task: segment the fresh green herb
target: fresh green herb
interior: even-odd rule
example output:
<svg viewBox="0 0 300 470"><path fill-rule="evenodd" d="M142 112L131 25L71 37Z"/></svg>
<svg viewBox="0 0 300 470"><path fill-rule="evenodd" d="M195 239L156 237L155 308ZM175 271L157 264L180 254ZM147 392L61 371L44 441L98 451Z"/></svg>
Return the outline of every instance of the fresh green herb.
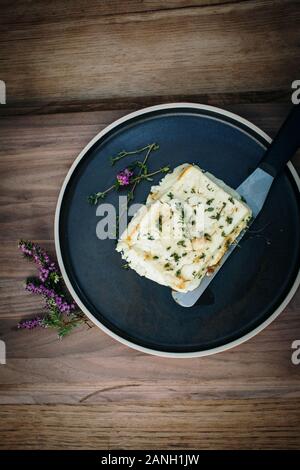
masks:
<svg viewBox="0 0 300 470"><path fill-rule="evenodd" d="M172 268L170 264L171 263L166 263L164 266L165 269L168 270L172 270Z"/></svg>
<svg viewBox="0 0 300 470"><path fill-rule="evenodd" d="M157 260L158 258L159 260L159 256L155 255L154 257L153 255L153 259Z"/></svg>
<svg viewBox="0 0 300 470"><path fill-rule="evenodd" d="M154 237L152 235L148 234L147 238L149 239L147 240L154 240Z"/></svg>
<svg viewBox="0 0 300 470"><path fill-rule="evenodd" d="M181 204L180 202L176 202L175 205L177 210L180 211L180 216L182 220L184 217L184 209L183 209Z"/></svg>
<svg viewBox="0 0 300 470"><path fill-rule="evenodd" d="M211 215L211 219L214 219L219 220L222 212L226 205L226 204L224 201L222 207L216 215L212 216Z"/></svg>
<svg viewBox="0 0 300 470"><path fill-rule="evenodd" d="M69 314L67 320L63 318L61 314L59 309L54 305L55 303L52 299L49 302L49 310L47 315L43 318L43 322L42 326L46 328L51 328L56 330L59 338L61 339L70 333L75 328L84 323L90 326L87 322L84 316L81 312L79 313L73 313Z"/></svg>
<svg viewBox="0 0 300 470"><path fill-rule="evenodd" d="M181 269L178 269L176 272L176 276L179 277L181 274Z"/></svg>
<svg viewBox="0 0 300 470"><path fill-rule="evenodd" d="M180 258L180 255L177 253L175 252L170 255L170 256L174 258L175 262L178 262Z"/></svg>
<svg viewBox="0 0 300 470"><path fill-rule="evenodd" d="M110 157L110 159L112 166L116 164L115 163L124 158L128 156L130 156L145 152L147 150L149 150L154 151L159 149L159 145L155 143L151 143L153 144L148 144L148 145L138 149L132 151L128 151L124 150L120 151L115 157Z"/></svg>
<svg viewBox="0 0 300 470"><path fill-rule="evenodd" d="M245 203L247 202L245 198L242 196L240 196L241 201Z"/></svg>
<svg viewBox="0 0 300 470"><path fill-rule="evenodd" d="M210 212L214 211L214 207L209 207L205 209L205 212Z"/></svg>
<svg viewBox="0 0 300 470"><path fill-rule="evenodd" d="M184 247L186 247L185 241L183 240L181 240L177 242L177 245Z"/></svg>
<svg viewBox="0 0 300 470"><path fill-rule="evenodd" d="M209 241L211 241L212 238L211 237L208 233L204 233L204 238Z"/></svg>
<svg viewBox="0 0 300 470"><path fill-rule="evenodd" d="M221 237L226 237L226 234L223 230L221 235L223 236Z"/></svg>
<svg viewBox="0 0 300 470"><path fill-rule="evenodd" d="M228 200L233 204L235 204L233 197L229 197Z"/></svg>
<svg viewBox="0 0 300 470"><path fill-rule="evenodd" d="M206 204L209 205L214 201L214 198L207 200Z"/></svg>
<svg viewBox="0 0 300 470"><path fill-rule="evenodd" d="M158 220L158 226L160 233L162 230L162 216L160 213Z"/></svg>
<svg viewBox="0 0 300 470"><path fill-rule="evenodd" d="M104 199L107 193L111 190L115 188L115 185L113 185L105 191L103 192L98 192L91 194L88 198L88 202L92 205L96 205L100 199Z"/></svg>
<svg viewBox="0 0 300 470"><path fill-rule="evenodd" d="M194 225L195 225L196 221L195 223L195 220L192 220L191 224Z"/></svg>
<svg viewBox="0 0 300 470"><path fill-rule="evenodd" d="M147 165L147 161L152 151L158 150L159 146L155 143L154 143L133 151L122 151L115 157L111 158L112 166L119 160L129 155L140 153L146 151L146 154L143 161L132 162L129 167L117 174L116 180L113 185L112 185L104 191L96 192L92 194L88 197L88 202L93 205L96 205L100 200L105 198L108 193L113 190L118 190L126 186L130 186L130 190L127 194L127 201L129 202L134 199L134 192L137 185L143 180L152 181L152 177L160 173L166 173L170 171L170 167L168 166L163 167L158 170L149 173ZM138 175L134 177L134 173L132 170L136 168L140 169Z"/></svg>
<svg viewBox="0 0 300 470"><path fill-rule="evenodd" d="M191 193L195 194L194 193L196 192L194 186L191 190Z"/></svg>
<svg viewBox="0 0 300 470"><path fill-rule="evenodd" d="M172 200L174 197L173 193L171 192L170 191L167 195L169 198L170 199Z"/></svg>
<svg viewBox="0 0 300 470"><path fill-rule="evenodd" d="M137 185L139 183L144 180L152 181L151 177L156 175L157 174L162 173L166 173L170 171L170 167L162 167L160 169L150 173L146 173L146 174L141 170L139 175L138 176L131 179L130 184L132 184L133 185L131 189L127 195L128 202L134 199L134 192ZM146 154L144 161L143 160L143 164L144 166L150 154L151 150Z"/></svg>
<svg viewBox="0 0 300 470"><path fill-rule="evenodd" d="M146 175L148 172L148 168L146 164L144 162L139 161L135 163L137 164L136 165L141 169L142 174Z"/></svg>
<svg viewBox="0 0 300 470"><path fill-rule="evenodd" d="M226 219L227 224L231 224L233 220L233 218L229 216L227 216Z"/></svg>

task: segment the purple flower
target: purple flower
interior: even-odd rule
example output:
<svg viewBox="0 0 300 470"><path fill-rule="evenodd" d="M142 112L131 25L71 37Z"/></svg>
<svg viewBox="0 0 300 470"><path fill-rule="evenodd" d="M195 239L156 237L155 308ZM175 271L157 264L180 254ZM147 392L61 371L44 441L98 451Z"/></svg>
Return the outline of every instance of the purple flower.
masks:
<svg viewBox="0 0 300 470"><path fill-rule="evenodd" d="M34 317L36 318L26 320L22 320L22 321L18 323L17 328L22 329L33 329L35 328L44 326L43 324L43 320L39 317Z"/></svg>
<svg viewBox="0 0 300 470"><path fill-rule="evenodd" d="M20 250L27 259L34 262L38 269L38 277L33 277L27 281L26 290L35 295L39 295L44 298L45 308L47 312L44 318L38 317L28 320L21 321L18 325L18 329L33 329L40 326L44 327L51 326L59 330L59 336L65 335L73 326L74 322L80 324L82 321L82 317L75 302L69 298L64 285L60 271L56 264L52 261L47 253L40 247L36 244L30 241L20 241L19 246Z"/></svg>
<svg viewBox="0 0 300 470"><path fill-rule="evenodd" d="M64 298L58 295L55 295L52 299L53 302L54 300L55 305L61 313L70 314L74 309L75 311L76 306L75 302L68 303Z"/></svg>
<svg viewBox="0 0 300 470"><path fill-rule="evenodd" d="M41 267L39 271L40 271L39 276L39 280L40 278L41 282L45 282L47 279L49 275L49 269Z"/></svg>
<svg viewBox="0 0 300 470"><path fill-rule="evenodd" d="M75 311L76 305L74 301L70 303L66 301L64 297L57 294L54 290L47 287L43 285L36 285L30 282L26 286L27 291L36 295L43 295L47 299L52 301L62 314L63 313L70 314L74 309Z"/></svg>
<svg viewBox="0 0 300 470"><path fill-rule="evenodd" d="M26 257L32 260L36 263L39 268L44 267L46 267L51 271L57 270L55 263L51 262L49 255L39 246L36 244L29 241L25 241L21 240L19 244L19 247L21 251L25 256Z"/></svg>
<svg viewBox="0 0 300 470"><path fill-rule="evenodd" d="M126 186L130 184L130 179L133 175L133 172L127 168L117 174L117 179L118 183L122 186Z"/></svg>

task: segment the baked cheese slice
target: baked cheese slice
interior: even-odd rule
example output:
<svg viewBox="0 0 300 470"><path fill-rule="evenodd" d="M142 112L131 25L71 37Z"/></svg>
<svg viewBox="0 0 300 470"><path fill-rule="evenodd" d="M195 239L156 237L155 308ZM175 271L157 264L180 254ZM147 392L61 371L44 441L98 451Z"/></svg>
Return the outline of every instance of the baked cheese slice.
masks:
<svg viewBox="0 0 300 470"><path fill-rule="evenodd" d="M121 253L122 257L138 274L179 292L187 292L193 290L198 286L205 275L212 273L231 243L233 243L242 230L246 228L252 214L250 209L241 199L238 193L210 174L197 166L186 163L179 166L161 180L160 184L152 187L146 202L137 212L120 238L116 249Z"/></svg>

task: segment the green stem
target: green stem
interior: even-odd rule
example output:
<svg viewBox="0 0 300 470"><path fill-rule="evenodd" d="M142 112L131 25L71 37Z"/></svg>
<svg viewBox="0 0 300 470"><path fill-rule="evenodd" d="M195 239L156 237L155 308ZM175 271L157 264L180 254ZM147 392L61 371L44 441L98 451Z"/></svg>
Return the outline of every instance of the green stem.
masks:
<svg viewBox="0 0 300 470"><path fill-rule="evenodd" d="M103 199L108 192L115 188L115 184L113 185L104 191L103 192L99 192L95 193L88 197L88 201L92 204L98 204L96 203L100 200L98 199Z"/></svg>
<svg viewBox="0 0 300 470"><path fill-rule="evenodd" d="M131 180L130 183L131 185L133 182L133 187L130 192L129 190L130 197L127 197L129 201L133 199L133 192L136 187L137 183L138 183L142 180L149 178L161 172L166 173L169 171L169 167L164 167L160 169L150 173L145 174L141 174ZM117 186L113 185L112 186L105 190L106 191L96 193L92 195L89 197L89 201L94 204L96 204L100 198L103 198L106 193L107 193L116 187Z"/></svg>
<svg viewBox="0 0 300 470"><path fill-rule="evenodd" d="M142 152L148 149L152 149L150 151L155 149L158 148L157 144L153 143L152 144L148 144L148 145L139 149L132 151L126 151L124 150L120 152L119 153L116 157L111 157L111 159L110 159L113 166L117 161L118 161L127 156L134 155Z"/></svg>
<svg viewBox="0 0 300 470"><path fill-rule="evenodd" d="M144 175L140 175L136 177L131 180L131 183L138 182L143 179L146 179L156 175L157 174L163 172L167 172L167 167L163 168L165 169L160 169L150 173Z"/></svg>
<svg viewBox="0 0 300 470"><path fill-rule="evenodd" d="M143 161L141 170L140 171L139 177L141 177L143 170L147 162L149 156L152 150L155 148L156 144L154 143L150 145L145 157ZM134 184L131 190L128 194L127 197L128 201L133 200L133 195L138 182L138 179L134 178L131 182L135 183Z"/></svg>

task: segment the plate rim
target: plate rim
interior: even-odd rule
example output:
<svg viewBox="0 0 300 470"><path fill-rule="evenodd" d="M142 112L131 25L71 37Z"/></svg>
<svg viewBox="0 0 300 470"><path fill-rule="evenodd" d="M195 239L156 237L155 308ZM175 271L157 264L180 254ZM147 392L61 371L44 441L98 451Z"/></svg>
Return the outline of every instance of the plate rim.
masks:
<svg viewBox="0 0 300 470"><path fill-rule="evenodd" d="M68 171L59 193L55 212L54 227L54 238L57 260L65 283L70 293L79 307L90 320L103 331L111 337L121 343L131 348L141 352L161 357L180 358L187 358L202 357L226 351L235 347L247 341L262 331L275 320L288 304L296 292L300 284L300 267L294 282L286 296L274 312L263 322L251 331L237 339L221 346L205 350L189 352L174 352L162 351L142 346L126 339L112 331L97 319L94 316L83 303L75 291L69 278L64 265L60 246L59 233L59 222L62 203L65 191L68 183L74 171L81 160L92 146L101 138L113 129L123 123L135 117L155 111L178 108L188 108L209 111L228 117L244 125L256 133L271 144L272 140L269 135L251 122L244 118L236 114L218 107L196 103L188 102L172 102L143 108L125 115L111 123L94 136L81 151L75 159ZM300 193L300 178L292 163L289 161L287 165L295 182Z"/></svg>

